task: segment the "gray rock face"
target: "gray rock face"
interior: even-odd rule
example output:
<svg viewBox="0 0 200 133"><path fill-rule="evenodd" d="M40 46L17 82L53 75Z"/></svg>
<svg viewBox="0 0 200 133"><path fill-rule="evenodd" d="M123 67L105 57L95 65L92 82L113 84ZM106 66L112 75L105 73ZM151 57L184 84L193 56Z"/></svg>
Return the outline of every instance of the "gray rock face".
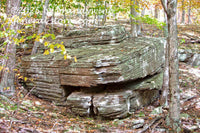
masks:
<svg viewBox="0 0 200 133"><path fill-rule="evenodd" d="M193 66L200 66L200 54L195 53L195 55L194 53L192 57L189 61L189 65L190 64Z"/></svg>
<svg viewBox="0 0 200 133"><path fill-rule="evenodd" d="M127 34L124 28L120 26L116 26L112 27L106 27L88 30L86 31L74 31L69 33L64 37L59 37L54 42L59 42L63 41L69 55L77 57L78 62L74 62L73 60L64 60L63 56L59 53L55 53L48 55L39 54L25 57L22 59L21 70L22 75L34 80L25 81L28 89L32 89L32 92L39 97L59 103L61 105L69 106L73 112L82 116L90 114L91 112L102 117L119 118L125 117L129 112L148 104L158 96L158 91L160 88L156 80L152 80L152 82L144 82L148 76L152 77L154 75L161 72L164 61L164 43L167 43L161 38L128 38ZM158 80L160 85L162 80ZM153 82L157 83L155 87Z"/></svg>
<svg viewBox="0 0 200 133"><path fill-rule="evenodd" d="M124 84L116 84L108 86L105 86L105 90L101 92L97 93L79 92L74 92L68 97L66 102L69 107L71 107L72 112L76 114L88 116L88 115L93 114L97 116L101 116L101 117L114 119L117 118L123 118L128 116L130 112L133 112L138 109L153 102L159 95L159 90L161 89L162 85L163 74L161 72L160 74L156 74L155 76L141 80L136 82Z"/></svg>
<svg viewBox="0 0 200 133"><path fill-rule="evenodd" d="M185 63L189 64L193 66L200 66L200 53L195 52L190 49L179 49L179 61L183 62L187 62Z"/></svg>
<svg viewBox="0 0 200 133"><path fill-rule="evenodd" d="M70 107L72 112L77 114L81 116L89 116L91 113L92 99L92 95L90 94L79 92L73 92L72 94L67 97L66 106L69 106Z"/></svg>

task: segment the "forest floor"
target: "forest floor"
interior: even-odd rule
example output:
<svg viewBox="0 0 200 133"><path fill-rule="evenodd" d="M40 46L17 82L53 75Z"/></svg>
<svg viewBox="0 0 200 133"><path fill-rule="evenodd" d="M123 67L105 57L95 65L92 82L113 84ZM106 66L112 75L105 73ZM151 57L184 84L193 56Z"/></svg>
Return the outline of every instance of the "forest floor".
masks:
<svg viewBox="0 0 200 133"><path fill-rule="evenodd" d="M166 123L168 108L162 108L159 104L159 99L151 105L143 108L135 112L128 118L119 120L120 119L110 120L104 120L100 118L81 117L73 115L70 110L65 107L57 106L51 102L46 101L38 98L32 95L23 88L19 86L16 89L15 95L11 97L7 97L0 95L0 133L9 132L31 133L46 132L85 132L89 133L108 132L126 133L131 132L148 132L155 133L166 132L168 127L167 123ZM179 78L181 93L181 125L184 132L200 132L200 67L198 66L193 67L185 63L181 62L179 64ZM200 43L196 43L190 42L194 40L198 40L200 36L199 26L179 26L179 40L185 39L184 42L180 44L180 48L194 48L200 51ZM147 36L157 37L163 31L160 31L151 27L147 27L143 32L144 35Z"/></svg>

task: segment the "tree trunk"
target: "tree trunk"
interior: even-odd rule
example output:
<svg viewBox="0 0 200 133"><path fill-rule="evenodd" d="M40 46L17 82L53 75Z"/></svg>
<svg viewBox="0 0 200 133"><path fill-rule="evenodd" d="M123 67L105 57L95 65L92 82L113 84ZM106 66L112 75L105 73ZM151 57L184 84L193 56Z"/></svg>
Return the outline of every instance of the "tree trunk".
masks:
<svg viewBox="0 0 200 133"><path fill-rule="evenodd" d="M168 37L167 41L168 45L169 63L169 113L171 128L172 128L174 132L180 132L180 91L179 87L178 68L178 47L177 28L177 21L176 17L177 5L177 0L168 0L167 2L167 6L165 5L164 0L161 0L161 1L166 13L167 13L168 27Z"/></svg>
<svg viewBox="0 0 200 133"><path fill-rule="evenodd" d="M131 26L131 36L133 37L137 37L138 36L137 33L137 27L136 20L133 18L131 17L137 17L137 13L134 5L136 5L136 0L132 0L130 1L131 3L130 2L131 9L131 13L129 14L131 14L130 18Z"/></svg>
<svg viewBox="0 0 200 133"><path fill-rule="evenodd" d="M39 26L38 34L40 34L44 31L46 19L47 12L49 3L49 0L45 0L45 4L43 10L42 18L42 22ZM35 41L32 51L31 55L32 53L32 55L37 53L39 45L40 45L40 42L39 41Z"/></svg>
<svg viewBox="0 0 200 133"><path fill-rule="evenodd" d="M100 1L98 0L97 3L97 9L98 7L97 14L97 25L100 26L100 10L99 5L100 7Z"/></svg>
<svg viewBox="0 0 200 133"><path fill-rule="evenodd" d="M184 0L182 0L182 14L181 23L184 24L185 24L185 6L184 8L185 4L184 6Z"/></svg>
<svg viewBox="0 0 200 133"><path fill-rule="evenodd" d="M164 73L163 84L162 88L162 92L161 99L160 101L162 106L168 106L168 101L169 85L169 62L168 55L169 57L168 50L168 44L169 43L165 44L165 58ZM164 26L164 35L167 39L168 35L168 28L167 15L164 10L164 19L166 20L164 20L166 24L166 26ZM167 0L164 0L164 3L166 7L167 5Z"/></svg>
<svg viewBox="0 0 200 133"><path fill-rule="evenodd" d="M168 18L168 27L169 35L168 39L169 49L169 94L170 98L169 105L170 116L171 124L173 124L172 127L175 130L173 131L177 131L180 126L180 91L179 86L178 69L178 44L177 39L178 41L177 34L177 28L176 19L176 15L172 15L172 16Z"/></svg>
<svg viewBox="0 0 200 133"><path fill-rule="evenodd" d="M144 17L146 8L144 6L141 12L141 16ZM142 22L140 25L140 29L142 33L143 26Z"/></svg>
<svg viewBox="0 0 200 133"><path fill-rule="evenodd" d="M15 81L15 71L14 73L16 58L16 45L11 39L10 41L10 37L7 37L6 40L10 43L7 43L4 55L8 57L8 58L3 59L3 64L2 64L4 68L5 68L1 74L2 74L1 78L0 93L7 95L11 95L14 94L15 90L14 79ZM20 8L21 0L7 0L7 4L6 11L8 18L11 18L17 15L18 16ZM15 31L16 34L18 29L18 24L15 22L10 22L10 25L9 29ZM18 36L18 34L14 35L12 35L11 38L17 38Z"/></svg>
<svg viewBox="0 0 200 133"><path fill-rule="evenodd" d="M137 35L141 35L142 34L141 31L141 22L138 20L136 21L137 25L136 23L137 31ZM139 2L140 1L136 0L137 11L136 12L136 16L138 16L139 12Z"/></svg>
<svg viewBox="0 0 200 133"><path fill-rule="evenodd" d="M104 8L104 13L102 23L103 26L106 22L107 12L107 1L105 1L104 6L105 10Z"/></svg>
<svg viewBox="0 0 200 133"><path fill-rule="evenodd" d="M191 5L189 5L188 10L188 24L191 24Z"/></svg>
<svg viewBox="0 0 200 133"><path fill-rule="evenodd" d="M54 33L54 29L55 17L55 11L56 7L53 7L53 11L52 20L52 29L51 33L53 34Z"/></svg>
<svg viewBox="0 0 200 133"><path fill-rule="evenodd" d="M87 13L87 3L88 5L87 0L85 0L84 9L84 26L85 28L88 27Z"/></svg>
<svg viewBox="0 0 200 133"><path fill-rule="evenodd" d="M63 22L63 29L62 33L64 34L65 28L66 14L66 6L64 0L62 0L63 8L64 8L63 17L64 21Z"/></svg>
<svg viewBox="0 0 200 133"><path fill-rule="evenodd" d="M155 18L158 19L158 13L159 9L158 11L158 5L156 5L155 8Z"/></svg>

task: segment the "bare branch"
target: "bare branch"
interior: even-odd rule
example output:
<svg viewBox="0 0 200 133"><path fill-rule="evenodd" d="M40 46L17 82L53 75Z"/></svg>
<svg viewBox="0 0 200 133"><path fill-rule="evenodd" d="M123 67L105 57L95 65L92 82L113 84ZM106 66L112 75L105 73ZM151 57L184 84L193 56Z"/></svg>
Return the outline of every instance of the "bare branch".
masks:
<svg viewBox="0 0 200 133"><path fill-rule="evenodd" d="M168 14L167 6L166 1L167 0L161 0L161 3L163 7L166 14Z"/></svg>

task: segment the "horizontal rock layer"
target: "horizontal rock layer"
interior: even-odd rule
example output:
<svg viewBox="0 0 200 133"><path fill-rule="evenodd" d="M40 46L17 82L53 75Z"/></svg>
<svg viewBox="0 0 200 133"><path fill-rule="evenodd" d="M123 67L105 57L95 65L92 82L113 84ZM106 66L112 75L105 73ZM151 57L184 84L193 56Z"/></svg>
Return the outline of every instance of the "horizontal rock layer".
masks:
<svg viewBox="0 0 200 133"><path fill-rule="evenodd" d="M159 90L160 90L162 86L163 74L161 73L154 76L144 79L138 80L140 81L124 84L117 84L106 86L104 91L103 91L99 93L90 93L82 91L83 92L74 92L70 95L68 97L66 103L66 105L70 107L73 113L78 114L82 116L88 116L91 114L102 117L107 118L113 119L118 118L123 118L128 116L130 112L133 112L138 109L153 102L159 95Z"/></svg>
<svg viewBox="0 0 200 133"><path fill-rule="evenodd" d="M164 46L162 39L136 38L138 39L134 39L124 40L123 42L115 44L100 45L96 45L80 47L76 49L68 50L68 54L72 55L77 57L78 61L77 63L69 60L64 60L62 55L58 53L51 54L46 56L39 54L40 55L29 56L22 59L22 67L21 71L24 75L28 75L30 77L36 78L35 82L36 81L41 80L45 82L49 81L52 75L57 76L59 75L59 79L54 77L52 80L59 81L61 85L78 86L83 87L87 87L96 86L102 84L114 83L127 81L145 77L148 75L152 75L160 70L163 64L164 59L163 44ZM31 75L34 74L34 77Z"/></svg>

